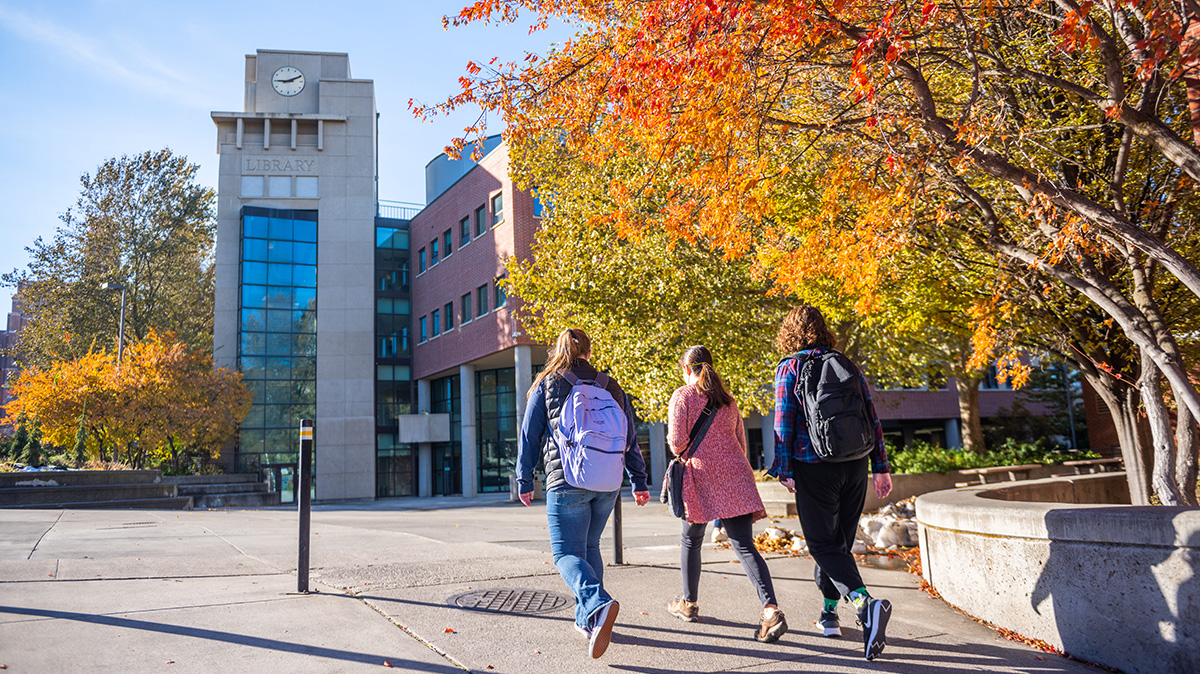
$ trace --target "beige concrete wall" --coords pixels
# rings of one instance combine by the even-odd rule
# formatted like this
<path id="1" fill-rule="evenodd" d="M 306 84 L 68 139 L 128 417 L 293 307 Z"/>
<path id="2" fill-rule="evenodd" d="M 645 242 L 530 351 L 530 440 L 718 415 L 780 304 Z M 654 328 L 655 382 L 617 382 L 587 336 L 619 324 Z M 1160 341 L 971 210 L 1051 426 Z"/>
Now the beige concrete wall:
<path id="1" fill-rule="evenodd" d="M 1200 518 L 1200 509 L 1012 501 L 999 497 L 1062 498 L 1069 492 L 1111 498 L 1125 478 L 1123 472 L 1029 482 L 1009 488 L 981 487 L 937 492 L 921 496 L 916 500 L 924 576 L 948 603 L 978 618 L 1028 637 L 1043 640 L 1073 656 L 1133 673 L 1191 673 L 1200 671 Z"/>

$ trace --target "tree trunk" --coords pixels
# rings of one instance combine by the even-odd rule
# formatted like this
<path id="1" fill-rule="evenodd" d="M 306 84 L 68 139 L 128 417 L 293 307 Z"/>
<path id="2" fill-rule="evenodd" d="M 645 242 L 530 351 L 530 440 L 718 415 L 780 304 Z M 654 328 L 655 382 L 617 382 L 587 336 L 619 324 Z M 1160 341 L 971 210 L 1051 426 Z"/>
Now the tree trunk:
<path id="1" fill-rule="evenodd" d="M 1180 497 L 1174 481 L 1176 451 L 1174 434 L 1171 427 L 1167 409 L 1163 399 L 1161 380 L 1161 373 L 1148 356 L 1143 354 L 1141 358 L 1142 364 L 1142 371 L 1139 384 L 1152 440 L 1153 456 L 1151 483 L 1162 505 L 1172 506 L 1180 505 Z"/>
<path id="2" fill-rule="evenodd" d="M 1200 428 L 1186 407 L 1180 405 L 1176 423 L 1176 437 L 1177 459 L 1175 469 L 1175 483 L 1180 494 L 1181 504 L 1191 506 L 1200 505 L 1197 498 L 1198 476 L 1197 451 L 1200 446 Z"/>
<path id="3" fill-rule="evenodd" d="M 958 396 L 958 405 L 962 429 L 962 446 L 964 450 L 982 454 L 986 452 L 982 429 L 978 403 L 980 378 L 968 375 L 956 375 L 955 384 Z"/>
<path id="4" fill-rule="evenodd" d="M 1095 375 L 1084 372 L 1085 376 L 1107 408 L 1116 430 L 1125 466 L 1132 505 L 1150 505 L 1150 492 L 1147 450 L 1149 434 L 1144 421 L 1140 417 L 1140 396 L 1137 390 L 1103 374 Z"/>

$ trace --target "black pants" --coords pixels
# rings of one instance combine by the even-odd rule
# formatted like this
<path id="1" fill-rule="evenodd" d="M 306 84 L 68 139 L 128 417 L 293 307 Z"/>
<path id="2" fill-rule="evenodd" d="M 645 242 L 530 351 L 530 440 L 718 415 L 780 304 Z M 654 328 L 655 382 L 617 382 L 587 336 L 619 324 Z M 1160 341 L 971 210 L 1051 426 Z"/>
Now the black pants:
<path id="1" fill-rule="evenodd" d="M 754 586 L 764 607 L 770 604 L 777 604 L 770 575 L 765 562 L 755 547 L 753 539 L 753 513 L 740 516 L 720 519 L 744 571 Z M 693 603 L 697 601 L 699 581 L 701 570 L 701 551 L 708 523 L 690 523 L 684 520 L 681 540 L 681 567 L 683 579 L 684 599 Z"/>
<path id="2" fill-rule="evenodd" d="M 816 563 L 815 580 L 825 599 L 837 600 L 864 585 L 851 551 L 864 504 L 867 489 L 869 459 L 865 457 L 855 461 L 836 463 L 805 463 L 796 461 L 792 464 L 796 490 L 796 503 L 802 530 L 810 553 Z"/>

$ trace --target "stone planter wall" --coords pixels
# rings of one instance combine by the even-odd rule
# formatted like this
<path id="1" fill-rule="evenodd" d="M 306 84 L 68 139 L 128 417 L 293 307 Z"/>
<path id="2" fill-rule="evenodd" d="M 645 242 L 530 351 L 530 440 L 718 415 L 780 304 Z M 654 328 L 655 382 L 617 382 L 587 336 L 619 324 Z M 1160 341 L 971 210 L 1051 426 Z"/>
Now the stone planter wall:
<path id="1" fill-rule="evenodd" d="M 1124 472 L 941 491 L 924 495 L 916 500 L 924 576 L 949 603 L 978 618 L 1029 637 L 1041 639 L 1071 655 L 1136 674 L 1145 673 L 1192 673 L 1200 671 L 1200 516 L 1200 509 L 1155 507 L 1069 502 L 1073 499 L 1113 501 L 1127 495 Z"/>

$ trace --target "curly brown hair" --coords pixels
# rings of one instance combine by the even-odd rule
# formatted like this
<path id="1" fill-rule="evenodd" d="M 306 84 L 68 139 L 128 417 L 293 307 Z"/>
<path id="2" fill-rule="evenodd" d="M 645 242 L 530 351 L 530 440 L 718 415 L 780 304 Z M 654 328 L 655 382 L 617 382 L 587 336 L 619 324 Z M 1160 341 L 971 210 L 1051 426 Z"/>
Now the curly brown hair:
<path id="1" fill-rule="evenodd" d="M 776 347 L 780 352 L 789 354 L 816 347 L 836 348 L 836 339 L 827 326 L 824 317 L 815 306 L 804 305 L 792 309 L 783 320 L 776 337 Z"/>

